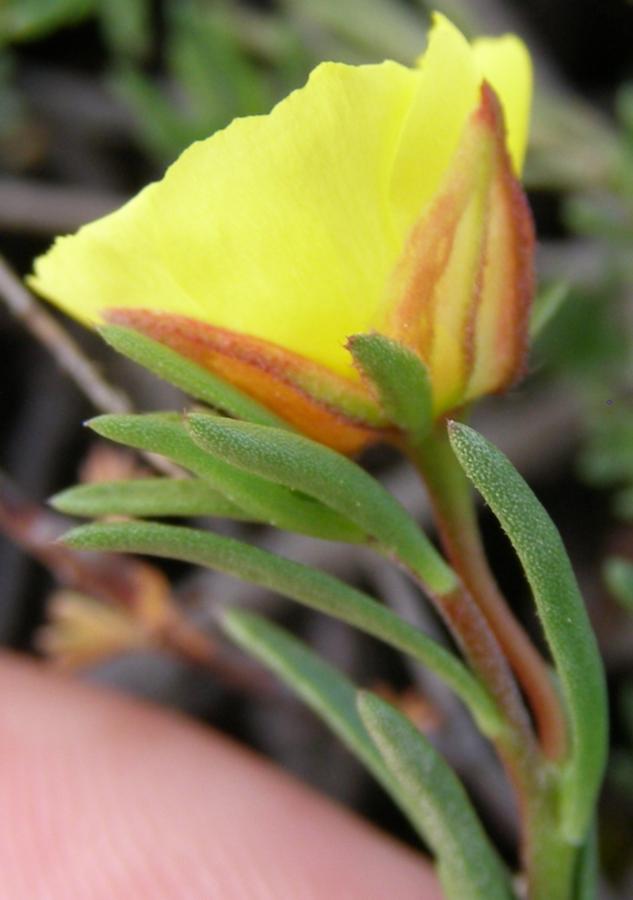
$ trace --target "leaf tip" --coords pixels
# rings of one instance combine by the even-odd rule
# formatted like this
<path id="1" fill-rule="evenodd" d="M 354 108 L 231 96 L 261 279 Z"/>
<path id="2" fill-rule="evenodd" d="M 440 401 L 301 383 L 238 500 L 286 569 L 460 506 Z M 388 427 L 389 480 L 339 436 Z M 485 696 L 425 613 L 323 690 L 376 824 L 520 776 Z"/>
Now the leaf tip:
<path id="1" fill-rule="evenodd" d="M 72 493 L 73 489 L 65 489 L 50 496 L 47 501 L 48 505 L 55 510 L 63 513 L 68 511 L 66 504 L 69 495 Z"/>
<path id="2" fill-rule="evenodd" d="M 55 539 L 52 543 L 59 546 L 68 547 L 75 549 L 79 549 L 78 538 L 80 541 L 80 535 L 77 533 L 81 531 L 81 526 L 78 526 L 67 531 Z"/>
<path id="3" fill-rule="evenodd" d="M 117 416 L 107 413 L 91 417 L 91 418 L 84 420 L 83 427 L 88 428 L 98 434 L 103 434 L 107 427 Z"/>
<path id="4" fill-rule="evenodd" d="M 461 461 L 462 454 L 466 447 L 472 445 L 474 439 L 478 437 L 478 433 L 471 427 L 460 421 L 452 419 L 447 419 L 447 429 L 449 440 L 454 451 Z"/>

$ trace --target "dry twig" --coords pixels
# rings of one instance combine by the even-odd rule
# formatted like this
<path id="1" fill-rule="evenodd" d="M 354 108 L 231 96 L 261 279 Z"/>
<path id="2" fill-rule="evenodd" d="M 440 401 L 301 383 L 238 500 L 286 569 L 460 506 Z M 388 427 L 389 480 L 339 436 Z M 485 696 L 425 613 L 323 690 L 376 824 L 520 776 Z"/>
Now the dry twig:
<path id="1" fill-rule="evenodd" d="M 123 413 L 131 411 L 131 403 L 122 391 L 110 385 L 74 340 L 56 320 L 53 316 L 46 311 L 22 283 L 16 274 L 2 257 L 0 257 L 0 297 L 10 311 L 40 343 L 46 347 L 62 370 L 67 373 L 83 393 L 99 411 L 110 413 Z"/>
<path id="2" fill-rule="evenodd" d="M 133 412 L 133 406 L 128 396 L 120 389 L 111 385 L 76 342 L 51 314 L 47 312 L 23 284 L 5 260 L 0 255 L 0 297 L 10 311 L 49 352 L 62 370 L 68 374 L 78 388 L 99 412 L 120 414 Z M 155 470 L 170 476 L 182 475 L 182 470 L 164 458 L 148 453 L 141 454 Z"/>
<path id="3" fill-rule="evenodd" d="M 125 198 L 117 193 L 66 185 L 62 187 L 24 179 L 4 178 L 0 180 L 0 228 L 6 231 L 19 232 L 49 236 L 56 234 L 73 232 L 85 223 L 102 216 L 121 206 Z"/>

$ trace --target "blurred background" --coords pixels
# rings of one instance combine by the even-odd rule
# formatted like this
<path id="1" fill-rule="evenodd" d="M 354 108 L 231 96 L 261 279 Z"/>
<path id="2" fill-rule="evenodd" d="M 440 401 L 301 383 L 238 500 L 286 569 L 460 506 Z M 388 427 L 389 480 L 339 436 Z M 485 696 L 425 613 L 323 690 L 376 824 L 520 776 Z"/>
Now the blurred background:
<path id="1" fill-rule="evenodd" d="M 85 676 L 184 710 L 235 735 L 405 840 L 414 840 L 396 811 L 315 718 L 215 634 L 213 609 L 230 602 L 257 607 L 282 620 L 360 683 L 379 689 L 402 705 L 433 738 L 466 781 L 489 828 L 512 859 L 512 810 L 494 761 L 449 696 L 425 673 L 339 623 L 298 610 L 285 601 L 214 574 L 128 562 L 114 573 L 110 562 L 75 556 L 49 543 L 69 524 L 45 507 L 47 496 L 77 481 L 132 477 L 149 464 L 102 443 L 80 426 L 94 412 L 182 407 L 183 398 L 105 349 L 97 338 L 39 305 L 20 282 L 55 234 L 66 233 L 116 207 L 164 169 L 186 145 L 226 125 L 235 116 L 266 112 L 324 59 L 361 63 L 391 58 L 410 64 L 423 49 L 430 8 L 444 11 L 468 34 L 516 32 L 525 38 L 534 56 L 537 83 L 526 178 L 540 238 L 535 342 L 528 377 L 509 397 L 490 401 L 477 412 L 477 426 L 507 452 L 530 481 L 557 523 L 572 557 L 606 661 L 612 700 L 613 740 L 600 829 L 606 897 L 633 897 L 633 471 L 633 6 L 623 0 L 405 0 L 162 0 L 0 0 L 0 333 L 2 420 L 0 510 L 0 642 L 15 649 L 40 654 Z M 212 526 L 346 577 L 393 605 L 400 613 L 442 636 L 440 627 L 409 583 L 359 550 L 223 521 Z M 514 607 L 535 635 L 526 588 L 507 545 L 485 513 L 481 513 L 493 566 Z M 367 464 L 424 524 L 428 512 L 413 473 L 390 451 L 369 453 Z M 157 624 L 177 615 L 181 638 L 168 640 Z M 204 629 L 208 642 L 187 631 L 192 623 Z"/>

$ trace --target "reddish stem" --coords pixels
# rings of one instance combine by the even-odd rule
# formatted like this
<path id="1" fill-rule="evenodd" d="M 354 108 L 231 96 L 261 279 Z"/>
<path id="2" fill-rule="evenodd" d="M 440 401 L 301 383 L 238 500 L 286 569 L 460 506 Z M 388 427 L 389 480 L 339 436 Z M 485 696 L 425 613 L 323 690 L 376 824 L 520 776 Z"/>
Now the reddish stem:
<path id="1" fill-rule="evenodd" d="M 466 589 L 460 584 L 453 592 L 433 598 L 436 606 L 457 643 L 474 670 L 488 688 L 512 729 L 520 736 L 526 747 L 533 745 L 533 736 L 529 719 L 514 678 L 497 640 L 483 614 Z"/>
<path id="2" fill-rule="evenodd" d="M 540 757 L 531 724 L 515 679 L 496 637 L 483 613 L 464 586 L 460 584 L 448 594 L 431 596 L 435 605 L 472 668 L 487 687 L 503 715 L 508 727 L 495 741 L 497 752 L 514 790 L 518 806 L 519 820 L 522 824 L 521 854 L 524 865 L 528 870 L 532 843 L 528 822 L 532 805 L 542 789 L 539 779 Z"/>
<path id="3" fill-rule="evenodd" d="M 543 752 L 549 759 L 558 760 L 564 757 L 567 747 L 567 727 L 561 704 L 545 663 L 505 601 L 490 570 L 481 539 L 472 493 L 469 485 L 455 458 L 445 433 L 439 432 L 439 428 L 414 454 L 410 453 L 427 486 L 445 553 L 484 616 L 521 685 L 534 715 Z"/>

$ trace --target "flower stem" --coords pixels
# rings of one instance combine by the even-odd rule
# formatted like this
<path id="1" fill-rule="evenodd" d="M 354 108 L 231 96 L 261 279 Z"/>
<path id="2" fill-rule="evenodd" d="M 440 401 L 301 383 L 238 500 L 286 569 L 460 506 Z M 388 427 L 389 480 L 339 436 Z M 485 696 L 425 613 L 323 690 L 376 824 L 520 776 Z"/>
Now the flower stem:
<path id="1" fill-rule="evenodd" d="M 428 490 L 443 546 L 447 556 L 486 619 L 522 687 L 534 715 L 543 752 L 550 760 L 561 760 L 567 748 L 567 727 L 561 704 L 546 664 L 509 608 L 497 585 L 488 565 L 478 526 L 475 506 L 469 484 L 452 451 L 443 424 L 439 424 L 420 446 L 407 449 L 408 454 L 422 475 Z"/>
<path id="2" fill-rule="evenodd" d="M 568 842 L 561 835 L 558 818 L 558 796 L 555 785 L 550 785 L 531 797 L 526 812 L 526 819 L 528 823 L 526 844 L 524 851 L 528 893 L 529 900 L 575 900 L 576 894 L 574 888 L 579 857 L 579 847 Z"/>
<path id="3" fill-rule="evenodd" d="M 554 801 L 556 786 L 548 772 L 549 766 L 540 751 L 518 687 L 507 660 L 488 621 L 465 587 L 460 585 L 445 594 L 432 593 L 433 601 L 464 655 L 495 701 L 505 724 L 504 728 L 491 737 L 515 794 L 521 826 L 521 859 L 529 887 L 529 900 L 571 900 L 565 867 L 566 863 L 555 814 L 556 806 Z M 563 861 L 560 876 L 556 871 L 556 860 L 559 852 Z M 547 894 L 548 883 L 552 892 Z"/>
<path id="4" fill-rule="evenodd" d="M 495 700 L 512 734 L 519 737 L 523 757 L 537 750 L 528 715 L 513 676 L 496 638 L 483 614 L 466 589 L 461 585 L 446 594 L 433 596 L 435 605 L 465 657 Z"/>
<path id="5" fill-rule="evenodd" d="M 508 729 L 496 742 L 497 750 L 516 793 L 521 824 L 521 855 L 529 900 L 572 900 L 578 848 L 563 839 L 559 818 L 559 773 L 554 763 L 565 758 L 568 743 L 566 719 L 546 664 L 509 608 L 490 571 L 480 535 L 474 503 L 469 484 L 454 455 L 442 422 L 418 446 L 405 448 L 427 486 L 444 551 L 463 585 L 445 597 L 435 597 L 435 601 L 470 662 L 496 700 L 506 719 Z M 531 707 L 540 739 L 541 755 L 525 710 L 515 676 Z"/>

